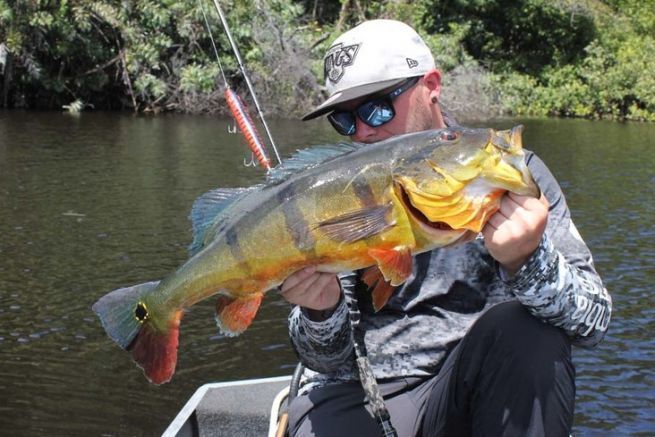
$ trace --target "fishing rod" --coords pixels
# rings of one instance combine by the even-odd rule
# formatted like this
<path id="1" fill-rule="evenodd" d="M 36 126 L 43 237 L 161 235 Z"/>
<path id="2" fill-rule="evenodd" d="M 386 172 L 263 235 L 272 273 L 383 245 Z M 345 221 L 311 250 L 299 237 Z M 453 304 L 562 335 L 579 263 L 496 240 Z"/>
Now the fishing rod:
<path id="1" fill-rule="evenodd" d="M 222 76 L 225 84 L 225 91 L 224 95 L 229 108 L 236 122 L 244 136 L 249 147 L 261 165 L 269 171 L 271 168 L 271 164 L 266 152 L 264 145 L 245 104 L 235 91 L 231 88 L 223 69 L 218 52 L 202 2 L 202 0 L 198 0 L 217 61 Z M 270 131 L 267 124 L 246 70 L 241 58 L 240 53 L 233 39 L 227 22 L 217 0 L 213 0 L 217 12 L 225 30 L 234 53 L 258 113 L 260 119 L 264 127 L 278 162 L 281 163 L 281 159 Z"/>

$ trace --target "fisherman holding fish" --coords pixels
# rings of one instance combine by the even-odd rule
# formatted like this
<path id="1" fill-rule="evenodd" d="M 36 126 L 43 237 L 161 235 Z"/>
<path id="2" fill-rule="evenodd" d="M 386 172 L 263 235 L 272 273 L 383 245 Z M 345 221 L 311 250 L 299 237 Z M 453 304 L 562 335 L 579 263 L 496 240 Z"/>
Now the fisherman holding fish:
<path id="1" fill-rule="evenodd" d="M 593 266 L 591 254 L 574 226 L 561 189 L 543 162 L 522 147 L 521 126 L 505 131 L 463 128 L 447 115 L 440 102 L 441 78 L 428 47 L 412 28 L 397 21 L 371 20 L 339 36 L 324 57 L 328 99 L 304 119 L 326 115 L 335 129 L 355 142 L 315 147 L 299 152 L 268 172 L 265 182 L 250 187 L 217 188 L 197 198 L 191 211 L 193 236 L 189 259 L 163 279 L 119 288 L 101 297 L 92 307 L 110 338 L 130 354 L 152 384 L 170 382 L 176 368 L 180 327 L 186 308 L 214 296 L 218 330 L 229 336 L 241 334 L 252 323 L 266 292 L 279 286 L 282 297 L 296 305 L 289 316 L 291 342 L 307 369 L 301 394 L 290 402 L 290 431 L 293 436 L 328 435 L 568 435 L 573 421 L 575 386 L 570 345 L 595 346 L 608 330 L 612 302 Z"/>
<path id="2" fill-rule="evenodd" d="M 534 154 L 526 151 L 525 161 L 542 194 L 540 198 L 511 193 L 504 194 L 499 207 L 473 241 L 414 255 L 408 279 L 396 288 L 383 308 L 371 301 L 369 288 L 385 281 L 363 277 L 363 271 L 338 276 L 310 266 L 289 276 L 281 285 L 281 295 L 295 306 L 289 318 L 291 342 L 305 368 L 306 383 L 290 407 L 290 435 L 295 436 L 381 436 L 380 419 L 370 412 L 381 410 L 368 404 L 376 390 L 385 398 L 382 408 L 399 436 L 526 435 L 569 436 L 573 421 L 575 393 L 575 372 L 571 357 L 571 345 L 591 347 L 599 343 L 608 329 L 612 301 L 594 268 L 591 254 L 573 224 L 563 193 L 545 164 Z M 324 114 L 339 133 L 361 143 L 376 143 L 401 134 L 455 125 L 440 103 L 441 77 L 428 46 L 412 28 L 398 21 L 372 19 L 337 37 L 325 56 L 325 79 L 329 98 L 302 120 L 309 120 Z M 355 355 L 369 365 L 374 378 L 359 378 L 366 367 L 359 367 Z M 359 316 L 352 332 L 349 311 Z M 363 185 L 360 196 L 371 195 Z"/>

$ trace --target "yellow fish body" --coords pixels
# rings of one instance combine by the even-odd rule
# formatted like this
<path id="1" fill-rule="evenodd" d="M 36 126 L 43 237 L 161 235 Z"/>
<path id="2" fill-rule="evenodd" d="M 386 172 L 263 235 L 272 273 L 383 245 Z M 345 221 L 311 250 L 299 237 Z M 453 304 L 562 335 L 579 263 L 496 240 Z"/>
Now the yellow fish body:
<path id="1" fill-rule="evenodd" d="M 219 328 L 228 335 L 238 335 L 250 325 L 266 291 L 277 286 L 292 273 L 306 266 L 316 266 L 318 271 L 337 272 L 376 266 L 383 278 L 367 273 L 363 279 L 372 287 L 374 305 L 377 311 L 386 303 L 394 286 L 402 284 L 412 272 L 412 255 L 437 248 L 468 241 L 476 235 L 499 206 L 502 195 L 507 191 L 538 197 L 540 193 L 525 164 L 520 126 L 508 131 L 454 128 L 409 134 L 371 145 L 358 144 L 327 146 L 301 151 L 273 172 L 266 184 L 249 188 L 214 190 L 200 197 L 195 203 L 191 214 L 194 227 L 194 239 L 189 260 L 165 279 L 116 290 L 104 296 L 93 306 L 109 336 L 123 348 L 129 350 L 150 381 L 158 384 L 169 381 L 175 369 L 180 321 L 184 308 L 218 293 L 216 309 Z"/>

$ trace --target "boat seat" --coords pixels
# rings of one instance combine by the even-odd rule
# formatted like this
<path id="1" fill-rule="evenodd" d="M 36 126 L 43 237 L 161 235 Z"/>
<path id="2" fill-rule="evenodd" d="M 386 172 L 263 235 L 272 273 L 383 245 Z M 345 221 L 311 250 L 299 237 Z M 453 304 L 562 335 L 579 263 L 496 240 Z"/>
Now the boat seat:
<path id="1" fill-rule="evenodd" d="M 267 436 L 269 429 L 269 417 L 272 403 L 277 394 L 288 385 L 288 381 L 278 383 L 254 384 L 246 387 L 242 386 L 226 387 L 220 390 L 210 390 L 199 404 L 196 410 L 196 417 L 200 431 L 199 435 L 203 437 L 226 436 L 241 436 L 245 437 L 256 436 Z"/>
<path id="2" fill-rule="evenodd" d="M 289 386 L 289 377 L 281 379 L 254 380 L 243 383 L 227 383 L 207 384 L 198 390 L 198 400 L 194 407 L 190 404 L 188 412 L 179 417 L 183 422 L 169 428 L 163 435 L 173 437 L 214 437 L 219 436 L 242 437 L 259 437 L 268 435 L 271 407 L 276 395 Z"/>

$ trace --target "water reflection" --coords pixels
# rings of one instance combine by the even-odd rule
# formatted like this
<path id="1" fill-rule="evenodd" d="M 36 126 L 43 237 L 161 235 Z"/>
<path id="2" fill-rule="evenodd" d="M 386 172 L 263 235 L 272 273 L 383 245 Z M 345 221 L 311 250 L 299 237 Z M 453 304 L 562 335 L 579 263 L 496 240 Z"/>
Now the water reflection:
<path id="1" fill-rule="evenodd" d="M 289 374 L 296 361 L 288 343 L 285 322 L 289 307 L 276 296 L 267 296 L 253 326 L 240 337 L 232 340 L 217 336 L 210 302 L 193 307 L 183 319 L 178 370 L 172 383 L 159 387 L 149 385 L 125 354 L 107 339 L 89 306 L 100 296 L 116 287 L 162 277 L 186 259 L 186 247 L 190 240 L 188 212 L 194 198 L 211 188 L 249 185 L 261 180 L 262 171 L 242 166 L 243 157 L 249 157 L 240 137 L 227 134 L 228 119 L 178 116 L 148 117 L 106 113 L 85 113 L 79 118 L 54 113 L 0 112 L 0 377 L 0 429 L 8 435 L 149 435 L 161 432 L 198 385 L 211 381 Z M 655 126 L 571 120 L 497 120 L 487 124 L 506 128 L 520 121 L 526 125 L 525 143 L 546 161 L 564 189 L 576 224 L 595 255 L 597 267 L 613 295 L 615 309 L 609 335 L 596 350 L 574 350 L 578 371 L 576 436 L 607 430 L 617 435 L 655 430 L 654 357 L 654 302 L 650 286 L 655 278 L 655 231 L 653 227 L 655 179 L 655 152 L 650 144 L 655 136 Z M 340 141 L 327 124 L 272 120 L 271 127 L 284 156 L 305 145 Z"/>

